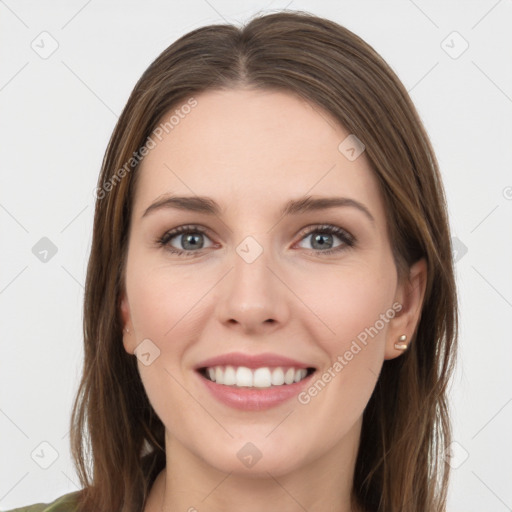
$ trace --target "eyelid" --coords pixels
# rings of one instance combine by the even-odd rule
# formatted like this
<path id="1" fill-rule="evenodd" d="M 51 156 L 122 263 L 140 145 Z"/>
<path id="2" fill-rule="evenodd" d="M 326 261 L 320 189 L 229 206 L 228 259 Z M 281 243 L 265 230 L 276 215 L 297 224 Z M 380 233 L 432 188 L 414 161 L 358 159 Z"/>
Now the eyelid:
<path id="1" fill-rule="evenodd" d="M 304 237 L 316 232 L 331 232 L 339 236 L 343 235 L 352 241 L 356 241 L 355 237 L 346 229 L 340 226 L 333 224 L 323 223 L 325 224 L 312 224 L 301 229 L 297 236 L 300 236 L 302 241 L 303 237 Z"/>
<path id="2" fill-rule="evenodd" d="M 199 225 L 186 225 L 178 226 L 174 228 L 167 230 L 162 236 L 157 238 L 156 242 L 163 246 L 167 246 L 172 239 L 184 234 L 193 233 L 200 233 L 207 236 L 211 240 L 213 245 L 215 245 L 215 242 L 213 242 L 212 238 L 209 234 L 210 230 Z M 198 251 L 188 251 L 172 248 L 177 251 L 186 252 L 200 252 Z"/>
<path id="3" fill-rule="evenodd" d="M 327 255 L 341 252 L 354 246 L 357 240 L 348 230 L 334 224 L 311 224 L 301 229 L 298 234 L 299 240 L 293 244 L 295 246 L 312 234 L 317 232 L 337 236 L 342 242 L 340 245 L 324 250 L 304 249 L 308 252 L 317 255 Z M 201 256 L 204 252 L 205 248 L 194 250 L 178 249 L 171 246 L 169 242 L 174 238 L 184 234 L 193 233 L 200 233 L 207 236 L 214 246 L 218 245 L 209 234 L 210 230 L 200 225 L 191 224 L 176 227 L 167 231 L 160 237 L 156 241 L 158 245 L 163 247 L 173 254 L 186 257 Z"/>
<path id="4" fill-rule="evenodd" d="M 300 239 L 297 244 L 301 242 L 314 233 L 323 233 L 338 237 L 341 241 L 340 245 L 322 251 L 310 249 L 308 251 L 315 254 L 326 255 L 340 253 L 345 250 L 351 248 L 356 244 L 357 240 L 349 231 L 337 225 L 331 224 L 313 224 L 302 229 L 299 234 Z"/>

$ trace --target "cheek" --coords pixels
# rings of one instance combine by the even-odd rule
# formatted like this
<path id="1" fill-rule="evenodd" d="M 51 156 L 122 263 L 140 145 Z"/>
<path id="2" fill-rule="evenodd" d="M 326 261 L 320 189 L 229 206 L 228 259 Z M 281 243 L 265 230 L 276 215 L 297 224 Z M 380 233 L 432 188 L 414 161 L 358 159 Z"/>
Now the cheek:
<path id="1" fill-rule="evenodd" d="M 181 438 L 186 439 L 186 433 L 193 430 L 194 414 L 189 414 L 194 408 L 183 371 L 184 354 L 194 337 L 194 333 L 200 329 L 198 316 L 203 305 L 201 298 L 205 292 L 205 285 L 183 268 L 178 270 L 159 265 L 149 268 L 149 265 L 133 264 L 130 271 L 127 289 L 130 299 L 130 312 L 138 343 L 149 338 L 156 348 L 151 347 L 159 355 L 148 365 L 137 361 L 140 376 L 148 397 L 153 407 L 168 429 Z M 201 414 L 201 410 L 199 406 L 193 411 L 198 418 Z"/>
<path id="2" fill-rule="evenodd" d="M 209 288 L 209 284 L 186 268 L 176 269 L 165 265 L 155 266 L 148 271 L 144 270 L 145 265 L 134 264 L 127 285 L 130 302 L 130 311 L 134 327 L 138 332 L 138 337 L 149 338 L 159 345 L 172 341 L 175 350 L 176 344 L 184 336 L 177 336 L 181 332 L 190 329 L 197 317 L 196 311 L 202 302 L 202 297 Z"/>
<path id="3" fill-rule="evenodd" d="M 315 328 L 315 335 L 313 339 L 322 340 L 328 353 L 337 353 L 359 335 L 378 323 L 379 331 L 385 332 L 387 323 L 382 326 L 381 315 L 389 311 L 393 302 L 395 273 L 381 265 L 365 266 L 348 265 L 337 269 L 329 267 L 314 274 L 303 275 L 302 279 L 294 281 L 298 295 L 314 314 L 309 314 L 308 324 Z M 317 321 L 313 322 L 315 316 Z"/>
<path id="4" fill-rule="evenodd" d="M 392 308 L 394 293 L 393 281 L 395 276 L 393 271 L 380 272 L 378 264 L 371 268 L 341 268 L 337 271 L 327 270 L 323 280 L 318 273 L 308 281 L 304 281 L 300 292 L 315 314 L 308 314 L 302 325 L 307 327 L 311 337 L 326 356 L 326 363 L 317 376 L 321 381 L 307 390 L 302 403 L 314 402 L 316 407 L 325 412 L 325 421 L 330 414 L 333 431 L 351 423 L 350 418 L 354 421 L 362 413 L 373 390 L 384 359 L 385 341 L 388 325 L 396 313 Z M 317 288 L 313 288 L 313 280 Z"/>

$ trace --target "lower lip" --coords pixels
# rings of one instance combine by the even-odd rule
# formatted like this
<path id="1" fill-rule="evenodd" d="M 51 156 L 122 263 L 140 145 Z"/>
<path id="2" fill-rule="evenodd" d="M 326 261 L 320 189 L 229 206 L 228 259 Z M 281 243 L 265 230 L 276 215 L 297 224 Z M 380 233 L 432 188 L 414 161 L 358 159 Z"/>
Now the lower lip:
<path id="1" fill-rule="evenodd" d="M 199 374 L 199 377 L 215 398 L 224 404 L 237 409 L 251 411 L 268 409 L 279 405 L 289 400 L 300 393 L 308 384 L 315 372 L 300 381 L 292 384 L 262 388 L 225 386 L 211 381 Z"/>

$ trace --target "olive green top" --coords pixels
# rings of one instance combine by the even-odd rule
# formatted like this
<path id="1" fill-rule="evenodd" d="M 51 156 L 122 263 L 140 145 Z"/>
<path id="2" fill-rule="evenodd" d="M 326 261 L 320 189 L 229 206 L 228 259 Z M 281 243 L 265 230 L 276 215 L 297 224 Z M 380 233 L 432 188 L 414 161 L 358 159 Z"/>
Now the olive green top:
<path id="1" fill-rule="evenodd" d="M 76 491 L 61 496 L 50 503 L 38 503 L 10 510 L 4 512 L 75 512 L 79 496 L 81 491 Z"/>

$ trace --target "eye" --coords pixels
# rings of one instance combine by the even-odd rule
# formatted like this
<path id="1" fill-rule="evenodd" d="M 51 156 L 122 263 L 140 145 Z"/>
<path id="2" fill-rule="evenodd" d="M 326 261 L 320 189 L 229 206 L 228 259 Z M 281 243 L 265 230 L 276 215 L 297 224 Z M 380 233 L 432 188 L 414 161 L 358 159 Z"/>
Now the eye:
<path id="1" fill-rule="evenodd" d="M 191 225 L 186 226 L 180 226 L 167 232 L 156 241 L 158 245 L 164 247 L 170 252 L 179 256 L 192 257 L 199 256 L 204 252 L 201 250 L 215 246 L 207 235 L 205 229 L 199 226 Z M 312 249 L 309 251 L 315 254 L 328 255 L 334 253 L 340 252 L 354 246 L 356 241 L 355 237 L 345 230 L 337 226 L 331 225 L 321 225 L 306 228 L 306 232 L 302 232 L 301 242 L 309 238 Z M 211 241 L 209 245 L 205 245 L 205 240 Z M 336 237 L 340 242 L 335 242 Z"/>
<path id="2" fill-rule="evenodd" d="M 196 254 L 190 254 L 197 252 L 199 256 L 203 249 L 210 247 L 210 245 L 205 246 L 205 239 L 209 240 L 204 229 L 198 226 L 181 226 L 165 233 L 162 237 L 157 240 L 158 244 L 164 247 L 172 253 L 177 255 L 196 256 Z"/>
<path id="3" fill-rule="evenodd" d="M 356 241 L 354 237 L 345 230 L 337 226 L 331 225 L 309 227 L 307 232 L 303 236 L 302 241 L 309 239 L 312 247 L 312 253 L 325 255 L 342 251 L 354 246 Z M 337 244 L 334 243 L 337 237 L 341 241 Z"/>

